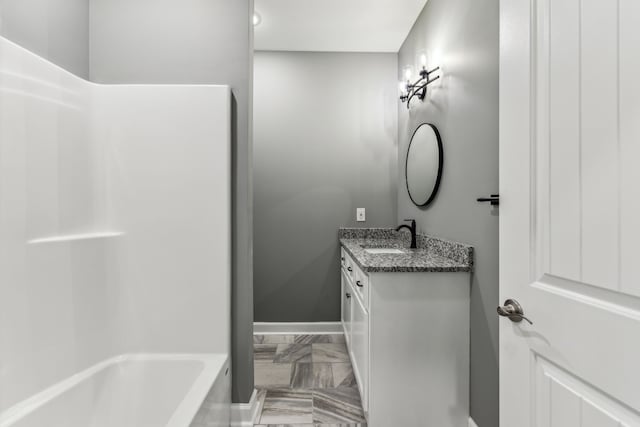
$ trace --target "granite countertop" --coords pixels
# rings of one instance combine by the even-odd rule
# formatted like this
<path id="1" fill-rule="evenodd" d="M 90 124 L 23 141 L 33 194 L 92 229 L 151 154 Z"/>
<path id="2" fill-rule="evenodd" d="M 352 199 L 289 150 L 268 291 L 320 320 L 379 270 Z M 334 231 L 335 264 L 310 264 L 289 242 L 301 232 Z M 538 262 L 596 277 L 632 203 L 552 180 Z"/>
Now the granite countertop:
<path id="1" fill-rule="evenodd" d="M 341 228 L 339 232 L 339 239 L 342 246 L 364 272 L 473 272 L 473 247 L 463 244 L 419 233 L 417 237 L 417 249 L 409 249 L 409 232 L 397 232 L 393 229 L 371 229 Z M 395 248 L 402 249 L 404 253 L 400 254 L 373 254 L 366 252 L 365 248 Z"/>

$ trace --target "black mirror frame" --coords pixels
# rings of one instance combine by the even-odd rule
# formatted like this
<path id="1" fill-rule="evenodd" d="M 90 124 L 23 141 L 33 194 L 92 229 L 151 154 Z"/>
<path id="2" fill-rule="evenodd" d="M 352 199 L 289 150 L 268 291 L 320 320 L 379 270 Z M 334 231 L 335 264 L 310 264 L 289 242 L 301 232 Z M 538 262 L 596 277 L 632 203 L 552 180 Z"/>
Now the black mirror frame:
<path id="1" fill-rule="evenodd" d="M 440 134 L 436 126 L 430 123 L 423 123 L 417 127 L 412 136 L 408 147 L 405 162 L 405 181 L 408 195 L 414 204 L 419 207 L 427 207 L 433 202 L 438 192 L 442 176 L 443 164 L 443 146 Z M 409 189 L 407 170 L 409 156 L 412 143 L 415 136 L 418 131 L 423 126 L 427 126 L 431 127 L 435 134 L 437 139 L 439 159 L 438 160 L 438 169 L 436 181 L 431 194 L 424 204 L 420 204 L 415 201 Z"/>

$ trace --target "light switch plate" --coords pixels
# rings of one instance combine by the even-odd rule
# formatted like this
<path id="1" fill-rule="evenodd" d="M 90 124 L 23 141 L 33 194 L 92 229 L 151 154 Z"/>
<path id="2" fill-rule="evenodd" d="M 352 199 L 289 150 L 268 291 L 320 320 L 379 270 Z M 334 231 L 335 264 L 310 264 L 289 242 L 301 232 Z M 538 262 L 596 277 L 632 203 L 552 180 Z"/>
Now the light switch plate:
<path id="1" fill-rule="evenodd" d="M 366 220 L 366 213 L 365 208 L 357 208 L 357 214 L 356 216 L 357 222 L 365 222 Z"/>

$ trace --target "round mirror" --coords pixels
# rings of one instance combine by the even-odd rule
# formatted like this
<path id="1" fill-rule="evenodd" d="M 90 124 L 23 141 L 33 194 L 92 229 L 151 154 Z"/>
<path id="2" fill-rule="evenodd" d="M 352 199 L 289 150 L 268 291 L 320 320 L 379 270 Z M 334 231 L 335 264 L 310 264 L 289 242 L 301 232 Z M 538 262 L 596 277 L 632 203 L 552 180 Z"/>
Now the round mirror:
<path id="1" fill-rule="evenodd" d="M 407 151 L 406 164 L 406 184 L 409 195 L 414 204 L 421 207 L 428 206 L 434 199 L 437 193 L 441 179 L 443 162 L 443 150 L 440 135 L 436 127 L 431 124 L 426 123 L 419 126 L 414 133 L 411 140 Z"/>

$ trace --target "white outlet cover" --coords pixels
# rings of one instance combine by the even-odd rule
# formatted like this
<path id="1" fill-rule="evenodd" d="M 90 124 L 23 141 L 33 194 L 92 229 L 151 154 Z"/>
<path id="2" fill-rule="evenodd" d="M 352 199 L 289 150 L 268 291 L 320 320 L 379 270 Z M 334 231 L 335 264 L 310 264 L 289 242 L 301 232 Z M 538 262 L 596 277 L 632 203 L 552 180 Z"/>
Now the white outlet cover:
<path id="1" fill-rule="evenodd" d="M 366 221 L 366 212 L 365 208 L 357 208 L 357 222 L 362 222 Z"/>

